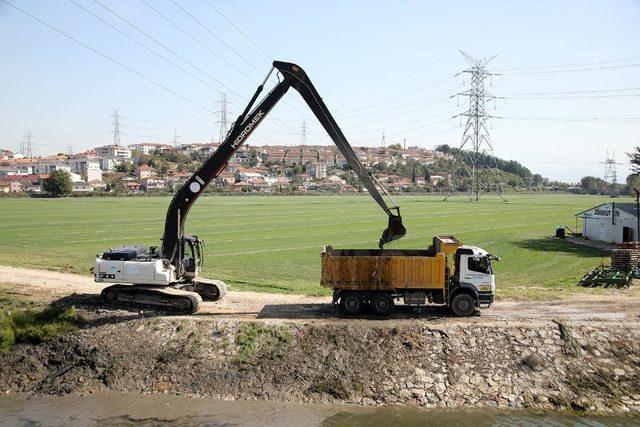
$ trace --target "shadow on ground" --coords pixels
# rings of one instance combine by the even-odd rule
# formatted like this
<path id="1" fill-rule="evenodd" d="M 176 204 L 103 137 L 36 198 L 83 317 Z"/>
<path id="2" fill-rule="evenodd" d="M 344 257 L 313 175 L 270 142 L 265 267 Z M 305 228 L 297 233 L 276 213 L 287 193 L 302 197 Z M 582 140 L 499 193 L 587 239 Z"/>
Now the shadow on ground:
<path id="1" fill-rule="evenodd" d="M 72 306 L 83 311 L 82 315 L 84 328 L 91 327 L 95 327 L 112 324 L 116 324 L 136 319 L 169 315 L 175 315 L 175 313 L 148 309 L 131 305 L 123 304 L 117 306 L 108 306 L 103 303 L 99 294 L 78 294 L 74 294 L 60 298 L 52 302 L 51 305 L 58 308 L 64 308 Z"/>
<path id="2" fill-rule="evenodd" d="M 401 305 L 396 306 L 393 313 L 387 316 L 378 316 L 366 313 L 361 315 L 353 316 L 347 316 L 340 313 L 333 304 L 272 304 L 270 305 L 265 305 L 261 311 L 257 315 L 256 319 L 298 319 L 302 320 L 323 319 L 356 319 L 379 320 L 402 319 L 412 319 L 435 320 L 451 316 L 450 311 L 444 307 L 417 308 Z"/>
<path id="3" fill-rule="evenodd" d="M 609 253 L 603 250 L 591 247 L 575 244 L 559 238 L 547 237 L 546 238 L 530 239 L 514 242 L 516 246 L 525 249 L 546 252 L 557 252 L 577 255 L 584 257 L 600 258 L 609 256 Z"/>

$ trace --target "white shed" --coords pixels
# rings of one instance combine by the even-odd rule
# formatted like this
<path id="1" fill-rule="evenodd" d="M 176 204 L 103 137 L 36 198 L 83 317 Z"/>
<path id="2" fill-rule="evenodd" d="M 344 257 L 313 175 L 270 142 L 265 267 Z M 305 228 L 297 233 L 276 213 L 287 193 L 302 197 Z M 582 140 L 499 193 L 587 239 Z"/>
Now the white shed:
<path id="1" fill-rule="evenodd" d="M 612 243 L 620 243 L 638 240 L 637 207 L 636 203 L 618 203 L 612 202 L 599 205 L 575 215 L 583 219 L 583 236 L 589 239 Z"/>

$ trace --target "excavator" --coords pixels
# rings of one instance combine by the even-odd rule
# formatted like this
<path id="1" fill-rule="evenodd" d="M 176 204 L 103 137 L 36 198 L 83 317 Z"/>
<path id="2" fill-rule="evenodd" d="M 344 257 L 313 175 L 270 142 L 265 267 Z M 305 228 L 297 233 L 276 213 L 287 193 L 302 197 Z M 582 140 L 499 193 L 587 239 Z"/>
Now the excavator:
<path id="1" fill-rule="evenodd" d="M 185 223 L 190 209 L 210 182 L 216 179 L 226 167 L 230 159 L 290 88 L 294 88 L 301 95 L 370 195 L 388 216 L 388 224 L 379 241 L 379 248 L 406 235 L 399 207 L 373 174 L 364 167 L 358 158 L 304 70 L 296 64 L 278 61 L 274 61 L 269 72 L 218 147 L 174 194 L 167 211 L 161 247 L 123 246 L 97 255 L 94 266 L 95 282 L 117 283 L 102 289 L 101 299 L 108 304 L 127 303 L 188 313 L 195 313 L 203 301 L 217 301 L 226 294 L 226 286 L 223 281 L 204 278 L 200 276 L 204 256 L 202 240 L 195 235 L 185 234 Z M 257 101 L 274 69 L 278 74 L 278 82 L 261 101 Z"/>

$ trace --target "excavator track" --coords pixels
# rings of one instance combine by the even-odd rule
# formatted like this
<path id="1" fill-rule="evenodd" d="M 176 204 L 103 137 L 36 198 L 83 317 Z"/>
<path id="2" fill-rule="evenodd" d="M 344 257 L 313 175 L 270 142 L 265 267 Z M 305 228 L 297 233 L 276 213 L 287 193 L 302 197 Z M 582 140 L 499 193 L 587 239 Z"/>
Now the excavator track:
<path id="1" fill-rule="evenodd" d="M 217 301 L 223 298 L 227 292 L 227 287 L 224 281 L 199 277 L 198 277 L 189 282 L 178 286 L 179 289 L 198 293 L 204 301 Z"/>
<path id="2" fill-rule="evenodd" d="M 119 284 L 106 287 L 102 290 L 101 295 L 103 302 L 114 305 L 119 304 L 133 304 L 153 308 L 175 311 L 187 314 L 191 314 L 198 311 L 203 298 L 197 293 L 182 289 L 178 289 L 174 287 L 160 287 L 133 285 L 121 285 Z"/>

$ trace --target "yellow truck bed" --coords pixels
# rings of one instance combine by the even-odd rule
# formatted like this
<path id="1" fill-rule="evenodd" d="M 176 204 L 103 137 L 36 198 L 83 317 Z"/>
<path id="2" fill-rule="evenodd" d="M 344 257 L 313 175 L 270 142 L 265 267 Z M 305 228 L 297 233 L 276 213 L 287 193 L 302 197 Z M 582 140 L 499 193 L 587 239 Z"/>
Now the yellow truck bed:
<path id="1" fill-rule="evenodd" d="M 328 245 L 322 253 L 322 275 L 321 282 L 322 286 L 334 289 L 367 290 L 444 289 L 446 281 L 446 257 L 444 253 L 425 250 L 351 250 L 347 249 L 337 250 Z"/>

